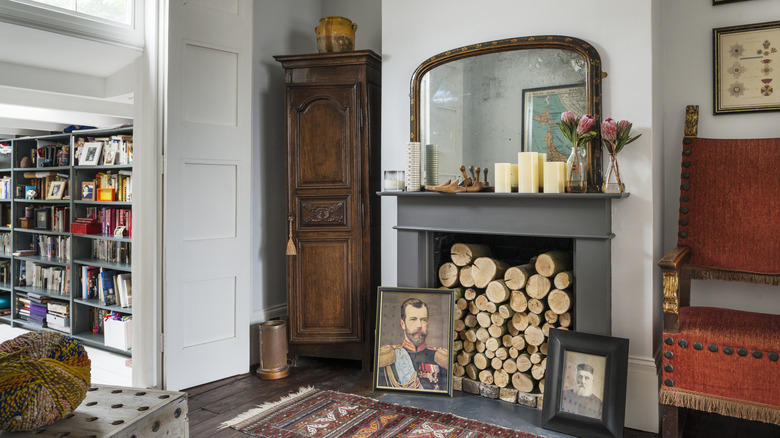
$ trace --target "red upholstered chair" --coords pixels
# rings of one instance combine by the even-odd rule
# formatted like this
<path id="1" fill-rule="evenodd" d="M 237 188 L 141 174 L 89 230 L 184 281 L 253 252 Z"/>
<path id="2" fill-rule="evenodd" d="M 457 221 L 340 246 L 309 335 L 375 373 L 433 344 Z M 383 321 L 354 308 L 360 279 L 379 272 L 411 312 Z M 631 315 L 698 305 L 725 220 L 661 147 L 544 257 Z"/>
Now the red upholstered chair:
<path id="1" fill-rule="evenodd" d="M 681 408 L 705 411 L 738 418 L 780 425 L 780 315 L 757 313 L 721 308 L 690 306 L 690 279 L 712 279 L 780 285 L 780 139 L 706 139 L 697 137 L 698 106 L 688 106 L 682 158 L 678 239 L 677 247 L 659 262 L 663 277 L 663 375 L 659 396 L 663 409 L 663 437 L 676 437 L 680 432 Z"/>

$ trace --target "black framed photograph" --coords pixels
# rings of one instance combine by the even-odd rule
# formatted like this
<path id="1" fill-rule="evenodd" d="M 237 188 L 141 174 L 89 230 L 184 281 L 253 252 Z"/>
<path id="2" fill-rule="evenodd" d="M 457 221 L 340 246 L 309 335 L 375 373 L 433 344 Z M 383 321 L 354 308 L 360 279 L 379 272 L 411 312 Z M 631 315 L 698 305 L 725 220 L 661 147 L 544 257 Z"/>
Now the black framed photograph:
<path id="1" fill-rule="evenodd" d="M 773 90 L 779 84 L 773 80 L 777 79 L 778 70 L 777 65 L 780 61 L 780 21 L 718 28 L 713 30 L 714 68 L 714 115 L 722 114 L 767 111 L 780 111 L 780 90 Z"/>
<path id="2" fill-rule="evenodd" d="M 557 329 L 551 329 L 549 334 L 545 393 L 542 412 L 542 427 L 582 437 L 622 437 L 624 425 L 626 393 L 628 350 L 629 343 L 628 339 Z"/>
<path id="3" fill-rule="evenodd" d="M 429 394 L 452 396 L 452 367 L 453 319 L 454 295 L 452 289 L 434 289 L 379 287 L 378 291 L 375 348 L 376 357 L 373 376 L 374 391 L 405 391 Z"/>
<path id="4" fill-rule="evenodd" d="M 50 208 L 41 208 L 35 209 L 35 224 L 34 229 L 47 230 L 50 228 Z"/>
<path id="5" fill-rule="evenodd" d="M 547 161 L 559 161 L 566 162 L 571 152 L 571 143 L 565 139 L 555 123 L 561 121 L 561 114 L 570 111 L 579 117 L 587 112 L 587 97 L 585 83 L 560 86 L 526 89 L 522 93 L 522 123 L 523 143 L 522 150 L 526 152 L 535 152 L 547 154 Z"/>

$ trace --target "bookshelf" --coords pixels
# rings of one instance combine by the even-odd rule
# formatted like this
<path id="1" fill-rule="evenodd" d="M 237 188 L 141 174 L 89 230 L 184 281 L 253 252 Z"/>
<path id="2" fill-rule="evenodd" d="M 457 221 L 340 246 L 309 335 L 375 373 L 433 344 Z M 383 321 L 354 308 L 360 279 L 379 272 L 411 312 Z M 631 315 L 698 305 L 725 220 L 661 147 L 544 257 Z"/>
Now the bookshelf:
<path id="1" fill-rule="evenodd" d="M 133 316 L 131 302 L 124 298 L 132 292 L 132 141 L 133 127 L 83 130 L 70 133 L 0 140 L 0 322 L 31 330 L 58 330 L 72 336 L 87 345 L 127 356 L 133 351 L 106 344 L 107 337 L 100 322 L 108 313 L 123 321 Z M 122 235 L 114 232 L 124 226 Z M 88 151 L 90 162 L 85 164 Z"/>

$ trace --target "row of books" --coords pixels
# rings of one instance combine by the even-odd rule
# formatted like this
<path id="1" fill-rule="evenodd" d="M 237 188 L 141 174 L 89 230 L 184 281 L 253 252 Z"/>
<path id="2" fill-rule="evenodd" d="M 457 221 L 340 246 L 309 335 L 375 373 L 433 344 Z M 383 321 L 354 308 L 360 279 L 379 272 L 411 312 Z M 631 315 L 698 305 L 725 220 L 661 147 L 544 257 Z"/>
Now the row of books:
<path id="1" fill-rule="evenodd" d="M 126 237 L 132 237 L 132 210 L 125 208 L 101 207 L 87 207 L 87 217 L 96 219 L 100 225 L 101 229 L 100 232 L 105 235 L 114 235 L 116 228 L 120 226 L 125 227 L 125 231 Z"/>
<path id="2" fill-rule="evenodd" d="M 0 283 L 5 283 L 7 284 L 11 282 L 11 272 L 12 274 L 10 260 L 2 260 L 0 263 Z"/>
<path id="3" fill-rule="evenodd" d="M 40 168 L 44 167 L 65 166 L 69 166 L 69 154 L 70 146 L 67 144 L 60 144 L 45 140 L 39 140 L 36 141 L 36 149 L 31 150 L 31 158 L 36 167 Z"/>
<path id="4" fill-rule="evenodd" d="M 132 201 L 132 171 L 128 170 L 120 170 L 118 171 L 112 171 L 100 172 L 96 174 L 93 180 L 95 190 L 102 189 L 114 189 L 113 195 L 114 194 L 112 201 Z"/>
<path id="5" fill-rule="evenodd" d="M 131 243 L 105 240 L 101 239 L 92 240 L 92 258 L 109 262 L 131 264 Z"/>
<path id="6" fill-rule="evenodd" d="M 81 277 L 82 299 L 98 299 L 102 305 L 117 305 L 123 307 L 132 307 L 132 277 L 130 273 L 122 272 L 94 266 L 81 266 Z"/>
<path id="7" fill-rule="evenodd" d="M 62 262 L 70 262 L 71 246 L 71 241 L 70 236 L 60 236 L 34 235 L 32 238 L 33 242 L 32 243 L 37 255 L 41 257 Z"/>
<path id="8" fill-rule="evenodd" d="M 69 265 L 64 267 L 43 265 L 27 260 L 19 263 L 19 285 L 22 286 L 44 289 L 50 292 L 65 296 L 70 296 L 70 282 L 71 270 Z"/>
<path id="9" fill-rule="evenodd" d="M 7 254 L 12 253 L 11 244 L 11 232 L 2 232 L 0 235 L 0 253 Z"/>
<path id="10" fill-rule="evenodd" d="M 0 199 L 11 199 L 13 195 L 12 186 L 12 181 L 10 176 L 5 176 L 0 179 Z"/>
<path id="11" fill-rule="evenodd" d="M 17 294 L 17 316 L 18 318 L 38 327 L 46 327 L 68 333 L 70 332 L 70 322 L 69 303 L 53 299 L 43 295 L 28 292 Z"/>

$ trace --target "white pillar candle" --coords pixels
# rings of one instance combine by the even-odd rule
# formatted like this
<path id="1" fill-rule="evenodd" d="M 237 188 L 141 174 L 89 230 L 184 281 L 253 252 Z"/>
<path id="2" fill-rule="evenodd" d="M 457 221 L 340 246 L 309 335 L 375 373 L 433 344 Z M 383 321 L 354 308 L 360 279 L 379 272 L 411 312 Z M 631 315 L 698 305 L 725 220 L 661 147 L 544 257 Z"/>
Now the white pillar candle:
<path id="1" fill-rule="evenodd" d="M 538 176 L 540 191 L 544 186 L 545 163 L 547 162 L 547 153 L 538 153 L 539 160 L 538 167 Z"/>
<path id="2" fill-rule="evenodd" d="M 507 170 L 509 167 L 509 163 L 495 163 L 495 193 L 509 193 L 511 189 L 510 183 L 508 179 L 509 172 Z"/>
<path id="3" fill-rule="evenodd" d="M 544 180 L 543 193 L 563 193 L 563 186 L 564 176 L 560 171 L 559 162 L 544 162 Z"/>
<path id="4" fill-rule="evenodd" d="M 509 180 L 510 190 L 514 192 L 518 192 L 518 164 L 510 163 L 508 167 L 509 175 L 510 173 Z"/>
<path id="5" fill-rule="evenodd" d="M 539 184 L 538 173 L 538 152 L 518 152 L 518 193 L 537 193 Z"/>
<path id="6" fill-rule="evenodd" d="M 566 182 L 568 178 L 568 167 L 566 162 L 558 162 L 558 171 L 560 174 L 560 192 L 565 194 L 566 190 Z"/>

